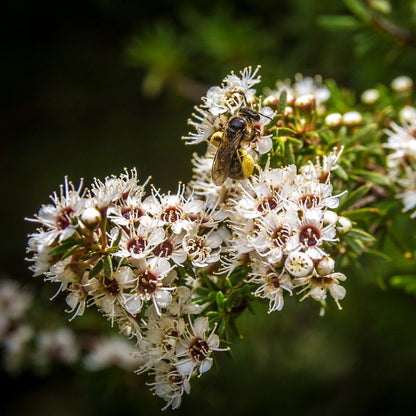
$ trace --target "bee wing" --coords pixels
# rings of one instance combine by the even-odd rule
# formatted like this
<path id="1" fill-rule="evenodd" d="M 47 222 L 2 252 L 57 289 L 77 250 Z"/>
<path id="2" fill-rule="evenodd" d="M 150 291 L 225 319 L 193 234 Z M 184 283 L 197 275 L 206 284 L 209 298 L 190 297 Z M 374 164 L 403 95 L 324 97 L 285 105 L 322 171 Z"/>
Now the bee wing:
<path id="1" fill-rule="evenodd" d="M 231 164 L 233 163 L 233 159 L 235 158 L 235 154 L 241 141 L 243 134 L 239 134 L 234 137 L 232 141 L 225 138 L 221 142 L 217 150 L 213 163 L 211 174 L 214 184 L 218 186 L 223 184 L 225 180 L 229 177 Z"/>

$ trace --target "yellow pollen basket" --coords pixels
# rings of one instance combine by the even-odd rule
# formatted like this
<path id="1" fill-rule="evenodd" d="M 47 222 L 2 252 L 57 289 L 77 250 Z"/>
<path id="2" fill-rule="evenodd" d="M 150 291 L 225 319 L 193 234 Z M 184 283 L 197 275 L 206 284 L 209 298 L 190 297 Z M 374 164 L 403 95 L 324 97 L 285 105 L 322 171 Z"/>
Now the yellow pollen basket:
<path id="1" fill-rule="evenodd" d="M 246 149 L 243 148 L 239 148 L 238 151 L 240 155 L 241 159 L 241 166 L 243 174 L 245 178 L 249 178 L 252 174 L 254 169 L 255 163 L 253 157 L 248 153 Z"/>
<path id="2" fill-rule="evenodd" d="M 212 134 L 210 140 L 211 144 L 218 148 L 219 145 L 222 140 L 223 136 L 223 132 L 219 131 Z"/>

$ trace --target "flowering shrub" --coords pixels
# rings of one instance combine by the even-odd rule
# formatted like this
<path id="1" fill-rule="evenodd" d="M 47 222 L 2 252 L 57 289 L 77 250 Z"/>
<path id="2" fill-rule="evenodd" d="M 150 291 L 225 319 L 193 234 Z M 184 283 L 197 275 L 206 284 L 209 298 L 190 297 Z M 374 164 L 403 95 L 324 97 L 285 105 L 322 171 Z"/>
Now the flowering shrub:
<path id="1" fill-rule="evenodd" d="M 359 266 L 359 256 L 365 252 L 387 258 L 379 238 L 389 230 L 389 221 L 401 211 L 416 216 L 416 110 L 412 105 L 412 81 L 406 77 L 397 78 L 389 89 L 383 86 L 365 91 L 357 103 L 350 93 L 338 89 L 333 81 L 297 76 L 294 82 L 280 81 L 262 97 L 254 87 L 260 82 L 259 69 L 246 68 L 238 74 L 229 74 L 220 86 L 210 88 L 188 123 L 194 128 L 183 140 L 188 144 L 206 143 L 206 153 L 193 156 L 193 178 L 188 185 L 179 184 L 177 192 L 163 194 L 147 180 L 140 182 L 135 168 L 93 183 L 90 187 L 76 186 L 66 179 L 59 192 L 52 195 L 52 204 L 44 205 L 31 221 L 39 223 L 41 227 L 29 237 L 28 248 L 33 273 L 58 284 L 57 294 L 63 291 L 71 318 L 82 315 L 86 307 L 94 306 L 126 335 L 136 340 L 137 372 L 151 375 L 150 389 L 174 409 L 179 407 L 184 393 L 189 393 L 192 378 L 211 370 L 215 351 L 228 351 L 232 340 L 239 335 L 235 319 L 255 301 L 266 301 L 269 313 L 282 310 L 285 298 L 292 295 L 317 301 L 322 315 L 331 299 L 339 309 L 345 294 L 346 267 Z"/>

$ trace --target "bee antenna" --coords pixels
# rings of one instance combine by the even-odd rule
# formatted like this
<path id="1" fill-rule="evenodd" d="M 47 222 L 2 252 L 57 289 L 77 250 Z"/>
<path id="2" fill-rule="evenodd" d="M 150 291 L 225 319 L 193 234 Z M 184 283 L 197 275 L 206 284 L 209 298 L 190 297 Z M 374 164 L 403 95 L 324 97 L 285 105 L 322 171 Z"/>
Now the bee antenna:
<path id="1" fill-rule="evenodd" d="M 268 116 L 263 114 L 260 112 L 260 115 L 263 117 L 267 118 L 272 121 L 276 126 L 277 124 L 277 122 L 272 118 Z"/>

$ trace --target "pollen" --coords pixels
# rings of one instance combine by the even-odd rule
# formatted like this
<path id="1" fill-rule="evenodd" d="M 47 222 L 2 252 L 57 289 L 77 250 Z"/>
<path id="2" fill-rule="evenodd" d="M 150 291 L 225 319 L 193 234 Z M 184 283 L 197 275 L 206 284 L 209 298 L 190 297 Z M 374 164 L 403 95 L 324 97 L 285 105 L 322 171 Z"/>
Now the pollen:
<path id="1" fill-rule="evenodd" d="M 210 349 L 208 344 L 204 339 L 200 338 L 196 338 L 188 347 L 189 353 L 194 361 L 199 362 L 204 361 L 207 357 L 209 355 Z"/>
<path id="2" fill-rule="evenodd" d="M 320 197 L 318 195 L 312 194 L 306 194 L 308 195 L 304 195 L 300 198 L 299 199 L 299 203 L 304 207 L 308 209 L 311 209 L 316 207 L 319 206 L 320 201 Z"/>
<path id="3" fill-rule="evenodd" d="M 183 214 L 183 210 L 179 207 L 171 206 L 167 208 L 161 213 L 161 219 L 167 223 L 173 223 L 177 221 L 182 218 Z"/>
<path id="4" fill-rule="evenodd" d="M 289 226 L 285 225 L 277 227 L 273 232 L 272 237 L 273 244 L 277 247 L 280 247 L 286 244 L 286 243 L 290 236 L 290 230 Z"/>
<path id="5" fill-rule="evenodd" d="M 173 253 L 174 249 L 173 243 L 168 239 L 158 245 L 154 248 L 153 253 L 155 256 L 162 257 L 168 257 Z"/>
<path id="6" fill-rule="evenodd" d="M 149 270 L 145 270 L 137 276 L 137 280 L 138 284 L 137 287 L 138 291 L 144 295 L 153 293 L 156 291 L 157 287 L 158 280 L 156 276 L 152 274 Z"/>
<path id="7" fill-rule="evenodd" d="M 299 234 L 299 239 L 301 243 L 302 244 L 306 247 L 312 247 L 318 245 L 321 238 L 321 234 L 320 230 L 314 225 L 308 224 L 301 227 Z"/>
<path id="8" fill-rule="evenodd" d="M 61 212 L 59 216 L 57 216 L 56 221 L 56 225 L 59 230 L 64 230 L 70 226 L 71 222 L 71 216 L 74 212 L 74 210 L 70 207 L 65 207 Z"/>
<path id="9" fill-rule="evenodd" d="M 260 212 L 265 212 L 276 209 L 277 205 L 277 203 L 275 199 L 272 197 L 270 196 L 265 198 L 258 204 L 257 209 Z"/>
<path id="10" fill-rule="evenodd" d="M 148 245 L 148 240 L 144 237 L 139 236 L 129 240 L 127 244 L 127 249 L 130 253 L 135 254 L 140 254 L 145 250 Z"/>

